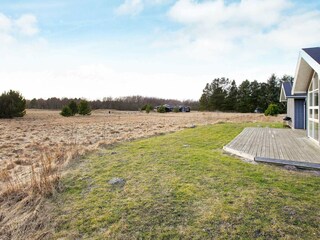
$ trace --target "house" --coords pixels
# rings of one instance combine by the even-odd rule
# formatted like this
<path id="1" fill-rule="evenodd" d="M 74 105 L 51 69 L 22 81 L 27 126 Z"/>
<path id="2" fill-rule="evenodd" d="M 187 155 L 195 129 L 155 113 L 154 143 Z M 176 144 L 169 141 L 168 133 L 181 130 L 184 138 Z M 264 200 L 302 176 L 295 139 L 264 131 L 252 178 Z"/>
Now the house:
<path id="1" fill-rule="evenodd" d="M 158 111 L 159 108 L 163 106 L 165 108 L 165 112 L 172 112 L 174 108 L 174 107 L 168 104 L 163 104 L 165 105 L 160 105 L 155 107 L 155 111 Z"/>
<path id="2" fill-rule="evenodd" d="M 287 101 L 287 113 L 291 120 L 291 127 L 294 129 L 307 129 L 307 136 L 320 145 L 319 138 L 320 133 L 319 124 L 319 79 L 318 74 L 320 74 L 320 46 L 315 48 L 308 48 L 302 49 L 299 56 L 294 80 L 293 84 L 287 83 L 282 84 L 280 96 L 280 101 Z"/>
<path id="3" fill-rule="evenodd" d="M 292 92 L 292 83 L 290 82 L 284 82 L 281 87 L 280 98 L 280 102 L 287 102 L 287 116 L 285 119 L 290 127 L 294 129 L 306 129 L 306 94 L 302 93 L 303 94 L 297 94 L 293 95 Z"/>
<path id="4" fill-rule="evenodd" d="M 179 112 L 190 112 L 190 110 L 191 110 L 189 106 L 180 106 L 182 105 L 178 106 L 179 110 Z"/>
<path id="5" fill-rule="evenodd" d="M 157 111 L 158 111 L 158 109 L 162 106 L 165 108 L 165 112 L 171 112 L 175 110 L 176 109 L 178 109 L 180 113 L 181 112 L 190 112 L 191 110 L 192 109 L 188 106 L 181 106 L 183 105 L 177 106 L 173 106 L 168 104 L 164 104 L 164 105 L 156 106 L 154 110 Z"/>

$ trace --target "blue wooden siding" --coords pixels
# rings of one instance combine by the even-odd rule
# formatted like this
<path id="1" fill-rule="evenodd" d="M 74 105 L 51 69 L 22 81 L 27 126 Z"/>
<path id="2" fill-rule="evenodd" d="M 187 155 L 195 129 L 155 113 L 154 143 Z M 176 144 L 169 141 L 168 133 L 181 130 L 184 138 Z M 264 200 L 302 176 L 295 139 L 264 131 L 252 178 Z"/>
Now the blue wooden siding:
<path id="1" fill-rule="evenodd" d="M 306 117 L 305 100 L 303 99 L 295 99 L 294 108 L 295 109 L 294 116 L 294 128 L 297 129 L 305 129 L 306 127 Z"/>

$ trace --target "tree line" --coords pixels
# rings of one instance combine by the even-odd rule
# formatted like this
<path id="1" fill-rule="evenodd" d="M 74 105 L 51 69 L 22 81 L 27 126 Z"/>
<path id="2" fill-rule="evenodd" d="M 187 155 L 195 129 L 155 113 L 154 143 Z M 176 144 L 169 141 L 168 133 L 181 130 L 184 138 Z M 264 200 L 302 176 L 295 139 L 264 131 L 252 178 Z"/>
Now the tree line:
<path id="1" fill-rule="evenodd" d="M 120 97 L 116 98 L 109 97 L 99 100 L 87 101 L 92 109 L 112 109 L 119 110 L 134 111 L 141 110 L 142 107 L 148 104 L 152 106 L 156 106 L 161 105 L 167 103 L 171 105 L 184 105 L 188 106 L 193 110 L 199 110 L 199 101 L 189 100 L 182 101 L 171 99 L 167 99 L 150 97 L 136 96 L 128 96 L 124 97 Z M 27 100 L 27 108 L 36 109 L 52 109 L 54 110 L 61 109 L 72 101 L 73 101 L 79 104 L 81 100 L 80 98 L 61 98 L 51 97 L 53 98 L 44 99 L 40 98 L 40 99 L 33 98 L 32 100 Z"/>
<path id="2" fill-rule="evenodd" d="M 263 112 L 267 109 L 270 104 L 277 105 L 280 113 L 284 113 L 286 110 L 286 105 L 279 102 L 281 82 L 293 82 L 293 77 L 285 75 L 279 79 L 274 73 L 267 81 L 267 82 L 263 82 L 244 80 L 238 87 L 235 81 L 227 78 L 215 78 L 211 83 L 207 83 L 199 100 L 200 110 L 215 111 L 219 111 L 242 112 L 242 113 L 258 111 Z"/>

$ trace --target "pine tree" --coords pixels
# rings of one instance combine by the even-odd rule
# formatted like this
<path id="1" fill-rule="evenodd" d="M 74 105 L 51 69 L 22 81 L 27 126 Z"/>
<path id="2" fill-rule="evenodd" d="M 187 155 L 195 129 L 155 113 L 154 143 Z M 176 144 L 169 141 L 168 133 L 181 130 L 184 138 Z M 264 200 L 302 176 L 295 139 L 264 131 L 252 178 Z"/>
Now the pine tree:
<path id="1" fill-rule="evenodd" d="M 60 115 L 65 116 L 63 117 L 68 117 L 73 116 L 72 111 L 69 106 L 67 106 L 67 105 L 63 107 L 60 113 Z"/>
<path id="2" fill-rule="evenodd" d="M 72 114 L 72 116 L 73 116 L 79 112 L 77 103 L 76 102 L 72 100 L 68 105 L 71 110 Z"/>
<path id="3" fill-rule="evenodd" d="M 203 91 L 203 93 L 199 101 L 201 110 L 207 110 L 214 111 L 218 110 L 222 111 L 226 109 L 226 102 L 225 102 L 228 92 L 228 90 L 230 86 L 230 80 L 227 78 L 215 78 L 210 84 L 206 84 L 206 86 Z"/>
<path id="4" fill-rule="evenodd" d="M 81 100 L 79 104 L 79 114 L 82 115 L 91 115 L 91 109 L 89 105 L 88 101 L 84 100 Z"/>
<path id="5" fill-rule="evenodd" d="M 29 104 L 29 108 L 33 109 L 37 108 L 37 101 L 34 97 L 30 102 Z"/>
<path id="6" fill-rule="evenodd" d="M 236 111 L 237 107 L 238 97 L 238 89 L 235 81 L 234 79 L 231 83 L 231 86 L 228 92 L 228 94 L 226 98 L 225 109 L 225 110 L 230 111 Z"/>
<path id="7" fill-rule="evenodd" d="M 11 90 L 8 92 L 4 92 L 0 97 L 0 118 L 4 118 L 23 117 L 26 113 L 26 109 L 25 111 L 26 105 L 26 100 L 19 92 Z"/>
<path id="8" fill-rule="evenodd" d="M 249 112 L 255 112 L 253 111 L 257 108 L 261 108 L 261 106 L 259 106 L 259 102 L 260 88 L 260 84 L 256 81 L 258 80 L 255 80 L 250 83 L 250 107 Z"/>
<path id="9" fill-rule="evenodd" d="M 200 98 L 199 102 L 200 106 L 200 110 L 210 110 L 210 104 L 209 99 L 212 93 L 211 92 L 209 83 L 207 83 Z"/>
<path id="10" fill-rule="evenodd" d="M 250 111 L 252 108 L 251 103 L 251 99 L 250 94 L 251 96 L 250 87 L 250 83 L 247 79 L 240 84 L 238 91 L 238 102 L 237 111 L 242 112 L 250 112 Z"/>
<path id="11" fill-rule="evenodd" d="M 272 103 L 277 103 L 279 102 L 280 86 L 280 82 L 277 78 L 275 74 L 272 74 L 270 78 L 267 81 L 268 86 L 267 89 L 267 93 L 266 100 L 268 104 L 268 105 Z"/>
<path id="12" fill-rule="evenodd" d="M 261 111 L 265 111 L 267 109 L 268 105 L 267 101 L 266 100 L 267 93 L 268 89 L 268 84 L 266 83 L 260 83 L 259 89 L 258 100 L 258 106 L 263 110 Z"/>

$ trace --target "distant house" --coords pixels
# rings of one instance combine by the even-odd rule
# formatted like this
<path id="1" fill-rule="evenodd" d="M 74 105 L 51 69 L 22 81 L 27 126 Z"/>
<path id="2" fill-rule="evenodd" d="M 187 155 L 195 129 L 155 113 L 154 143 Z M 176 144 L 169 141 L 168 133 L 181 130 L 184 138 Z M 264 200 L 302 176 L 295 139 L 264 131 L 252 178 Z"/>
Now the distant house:
<path id="1" fill-rule="evenodd" d="M 155 107 L 155 111 L 158 111 L 159 108 L 163 106 L 165 108 L 165 112 L 172 112 L 174 108 L 174 107 L 168 104 L 163 104 L 165 105 L 160 105 Z"/>
<path id="2" fill-rule="evenodd" d="M 164 105 L 157 106 L 155 107 L 155 111 L 157 111 L 159 107 L 160 108 L 162 106 L 164 107 L 166 112 L 170 112 L 174 111 L 175 108 L 179 109 L 179 112 L 190 112 L 191 110 L 192 109 L 188 106 L 173 106 L 168 104 L 164 104 Z"/>
<path id="3" fill-rule="evenodd" d="M 308 137 L 309 137 L 319 144 L 320 144 L 319 139 L 320 132 L 319 123 L 319 85 L 320 63 L 320 46 L 315 48 L 306 48 L 301 50 L 299 57 L 293 84 L 287 83 L 282 84 L 280 96 L 280 101 L 287 101 L 287 113 L 291 120 L 291 127 L 294 129 L 306 129 Z"/>
<path id="4" fill-rule="evenodd" d="M 190 112 L 190 110 L 191 110 L 189 106 L 179 106 L 179 111 L 182 112 Z"/>
<path id="5" fill-rule="evenodd" d="M 292 94 L 292 86 L 291 82 L 284 82 L 283 84 L 282 82 L 280 97 L 280 102 L 287 102 L 287 115 L 286 120 L 287 120 L 290 127 L 294 129 L 306 129 L 306 106 L 305 108 L 306 100 L 306 94 L 302 93 L 303 94 Z"/>

